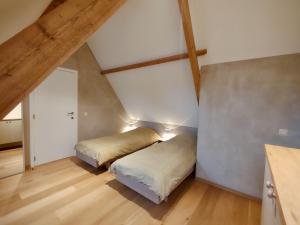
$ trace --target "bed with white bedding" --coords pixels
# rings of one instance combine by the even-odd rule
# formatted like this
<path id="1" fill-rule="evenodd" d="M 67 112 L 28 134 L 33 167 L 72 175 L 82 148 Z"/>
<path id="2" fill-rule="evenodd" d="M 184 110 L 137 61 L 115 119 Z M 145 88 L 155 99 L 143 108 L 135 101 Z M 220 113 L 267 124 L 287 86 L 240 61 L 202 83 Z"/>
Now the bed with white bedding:
<path id="1" fill-rule="evenodd" d="M 118 134 L 111 136 L 102 137 L 100 138 L 83 141 L 79 143 L 75 146 L 77 157 L 95 167 L 97 167 L 105 164 L 111 162 L 111 161 L 149 146 L 156 142 L 160 141 L 160 137 L 153 129 L 141 127 L 134 130 L 123 133 Z"/>
<path id="2" fill-rule="evenodd" d="M 110 171 L 116 174 L 116 177 L 120 182 L 146 197 L 157 204 L 158 204 L 165 200 L 169 195 L 185 178 L 191 174 L 194 169 L 196 158 L 196 137 L 190 134 L 181 134 L 168 141 L 156 144 L 127 156 L 114 162 L 111 166 Z"/>

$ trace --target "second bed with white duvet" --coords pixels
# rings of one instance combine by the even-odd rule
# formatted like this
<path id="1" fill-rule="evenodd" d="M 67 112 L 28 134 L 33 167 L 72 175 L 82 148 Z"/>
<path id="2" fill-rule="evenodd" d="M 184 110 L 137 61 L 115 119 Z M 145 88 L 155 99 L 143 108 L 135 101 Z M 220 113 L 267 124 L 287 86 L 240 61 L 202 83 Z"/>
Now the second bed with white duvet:
<path id="1" fill-rule="evenodd" d="M 193 171 L 196 160 L 196 137 L 190 134 L 181 134 L 168 141 L 153 145 L 116 161 L 111 166 L 111 171 L 116 174 L 117 179 L 122 183 L 148 198 L 149 199 L 158 204 L 167 198 L 172 191 Z"/>

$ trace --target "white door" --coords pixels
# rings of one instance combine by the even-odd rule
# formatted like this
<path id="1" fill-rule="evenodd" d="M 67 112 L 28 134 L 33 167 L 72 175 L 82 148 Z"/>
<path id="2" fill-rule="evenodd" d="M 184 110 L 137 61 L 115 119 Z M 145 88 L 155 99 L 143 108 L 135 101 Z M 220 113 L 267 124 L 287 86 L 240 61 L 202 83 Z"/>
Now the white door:
<path id="1" fill-rule="evenodd" d="M 39 86 L 36 88 L 30 96 L 30 112 L 31 116 L 30 123 L 30 132 L 31 158 L 32 165 L 38 165 L 72 156 L 75 154 L 74 147 L 77 142 L 77 71 L 58 68 Z"/>

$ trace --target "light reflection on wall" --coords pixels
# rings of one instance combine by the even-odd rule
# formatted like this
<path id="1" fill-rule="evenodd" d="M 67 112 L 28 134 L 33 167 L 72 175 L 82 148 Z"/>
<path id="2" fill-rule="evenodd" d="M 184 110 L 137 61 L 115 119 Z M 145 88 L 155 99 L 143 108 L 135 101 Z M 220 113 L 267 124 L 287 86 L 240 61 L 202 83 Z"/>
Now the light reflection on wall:
<path id="1" fill-rule="evenodd" d="M 122 130 L 122 133 L 130 131 L 135 129 L 138 128 L 138 124 L 139 120 L 138 119 L 134 119 L 132 118 L 130 119 L 128 120 L 130 121 L 126 121 L 126 125 L 127 124 Z"/>
<path id="2" fill-rule="evenodd" d="M 22 106 L 20 102 L 12 111 L 5 116 L 3 120 L 21 120 L 22 118 Z"/>
<path id="3" fill-rule="evenodd" d="M 135 125 L 129 125 L 127 126 L 122 129 L 122 133 L 124 133 L 135 129 L 138 127 Z"/>
<path id="4" fill-rule="evenodd" d="M 167 128 L 164 129 L 166 130 L 162 133 L 161 138 L 162 141 L 167 141 L 171 139 L 177 135 L 173 132 L 173 129 Z"/>

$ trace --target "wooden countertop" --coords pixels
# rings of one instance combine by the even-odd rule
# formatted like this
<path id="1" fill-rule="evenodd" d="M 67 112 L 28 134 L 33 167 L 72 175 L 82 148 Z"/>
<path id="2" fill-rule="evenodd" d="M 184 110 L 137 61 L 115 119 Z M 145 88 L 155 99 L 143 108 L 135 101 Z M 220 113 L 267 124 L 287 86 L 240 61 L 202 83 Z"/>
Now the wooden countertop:
<path id="1" fill-rule="evenodd" d="M 277 146 L 270 145 L 266 145 L 266 154 L 269 164 L 277 195 L 277 199 L 280 205 L 284 222 L 287 225 L 300 225 L 300 149 L 295 149 Z"/>

